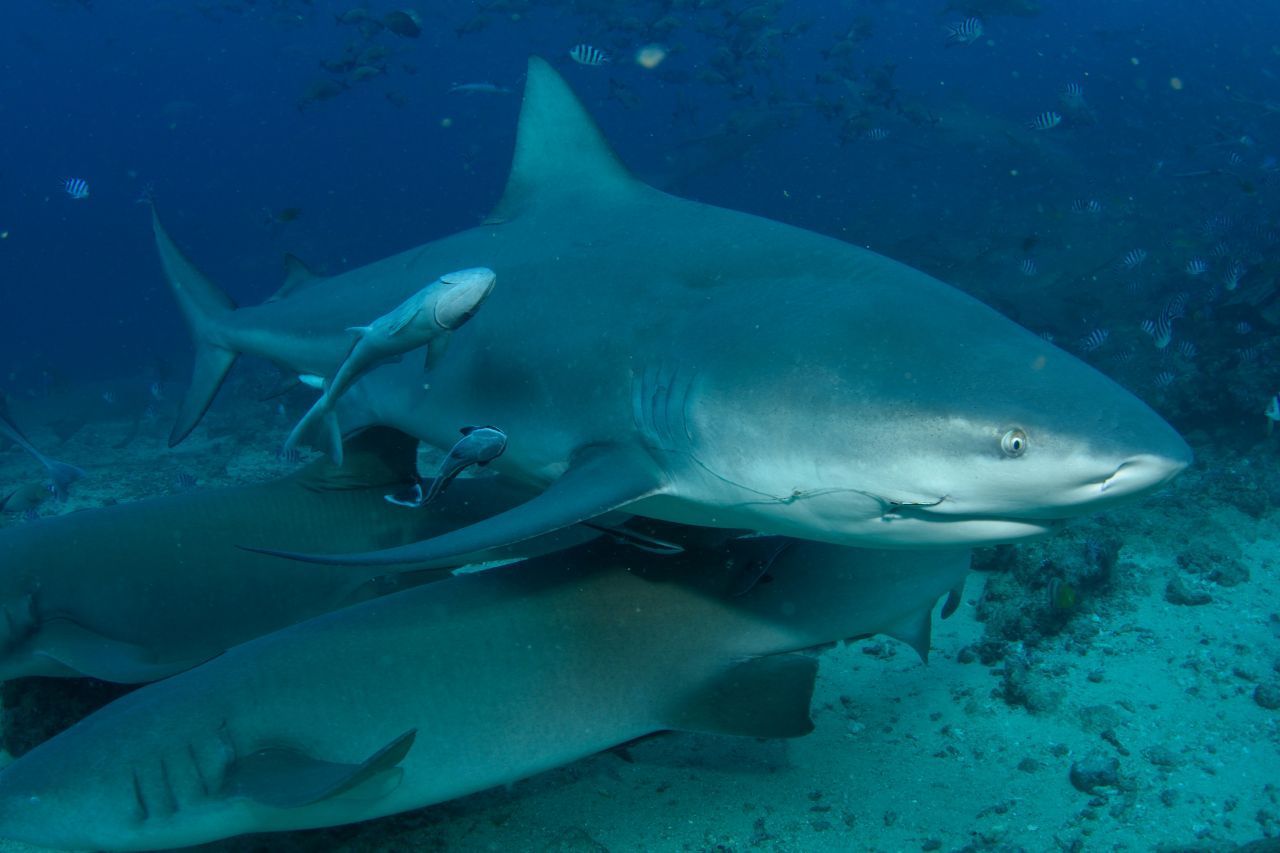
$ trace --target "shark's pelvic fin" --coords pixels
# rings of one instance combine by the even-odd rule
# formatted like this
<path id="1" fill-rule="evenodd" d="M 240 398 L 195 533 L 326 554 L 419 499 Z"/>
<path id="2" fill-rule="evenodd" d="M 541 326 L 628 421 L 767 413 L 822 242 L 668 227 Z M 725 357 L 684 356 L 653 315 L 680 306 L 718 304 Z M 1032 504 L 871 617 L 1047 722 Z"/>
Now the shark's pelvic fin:
<path id="1" fill-rule="evenodd" d="M 235 310 L 235 303 L 195 267 L 178 248 L 162 225 L 153 207 L 153 227 L 161 262 L 180 309 L 192 332 L 196 349 L 192 380 L 181 405 L 169 438 L 169 445 L 173 447 L 189 435 L 208 408 L 235 360 L 237 353 L 219 343 L 218 322 Z"/>
<path id="2" fill-rule="evenodd" d="M 57 619 L 46 623 L 40 631 L 37 655 L 47 658 L 85 676 L 115 683 L 149 683 L 194 667 L 217 653 L 195 660 L 156 660 L 153 651 L 145 647 L 110 638 L 65 619 Z"/>
<path id="3" fill-rule="evenodd" d="M 323 277 L 314 272 L 307 264 L 291 253 L 287 253 L 284 257 L 285 278 L 280 288 L 266 301 L 273 302 L 287 298 L 302 289 L 317 281 L 323 280 Z"/>
<path id="4" fill-rule="evenodd" d="M 587 199 L 598 204 L 617 204 L 618 197 L 648 190 L 645 185 L 634 179 L 618 159 L 586 110 L 560 75 L 543 58 L 530 57 L 512 167 L 502 199 L 488 219 L 492 222 L 508 221 L 533 207 L 547 203 L 580 204 Z"/>
<path id="5" fill-rule="evenodd" d="M 396 738 L 359 764 L 347 764 L 324 761 L 290 748 L 267 748 L 235 760 L 228 769 L 223 791 L 224 795 L 245 797 L 259 803 L 278 808 L 299 808 L 340 796 L 371 783 L 381 782 L 386 786 L 380 793 L 388 793 L 399 781 L 404 771 L 398 766 L 413 745 L 417 729 L 411 729 Z"/>
<path id="6" fill-rule="evenodd" d="M 247 550 L 308 562 L 334 565 L 375 566 L 404 565 L 410 569 L 418 564 L 448 559 L 520 542 L 583 522 L 662 492 L 666 483 L 665 477 L 651 456 L 641 449 L 621 446 L 593 447 L 581 453 L 566 472 L 538 496 L 512 509 L 466 527 L 423 541 L 385 550 L 358 554 L 309 554 L 243 546 Z"/>
<path id="7" fill-rule="evenodd" d="M 361 431 L 350 438 L 347 447 L 345 463 L 336 463 L 326 459 L 317 459 L 291 476 L 305 488 L 315 491 L 335 491 L 403 487 L 415 481 L 418 440 L 391 427 L 375 426 Z"/>
<path id="8" fill-rule="evenodd" d="M 799 654 L 784 654 L 750 659 L 730 667 L 672 711 L 664 726 L 678 730 L 755 737 L 781 738 L 804 736 L 813 730 L 810 707 L 818 666 L 817 658 Z"/>

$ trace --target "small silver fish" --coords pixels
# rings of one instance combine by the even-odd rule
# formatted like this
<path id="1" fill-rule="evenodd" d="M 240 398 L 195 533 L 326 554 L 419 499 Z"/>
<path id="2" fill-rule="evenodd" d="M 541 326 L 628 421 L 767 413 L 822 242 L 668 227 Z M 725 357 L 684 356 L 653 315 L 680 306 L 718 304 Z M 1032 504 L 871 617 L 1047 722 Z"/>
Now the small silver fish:
<path id="1" fill-rule="evenodd" d="M 976 17 L 971 17 L 963 20 L 950 23 L 945 27 L 946 37 L 946 42 L 948 46 L 958 45 L 962 46 L 972 44 L 984 35 L 984 27 L 982 21 Z"/>
<path id="2" fill-rule="evenodd" d="M 1164 389 L 1169 387 L 1177 378 L 1176 374 L 1169 371 L 1162 371 L 1155 376 L 1154 381 L 1155 388 Z"/>
<path id="3" fill-rule="evenodd" d="M 489 426 L 461 428 L 462 437 L 451 449 L 443 461 L 437 474 L 429 483 L 419 480 L 408 489 L 383 496 L 388 502 L 407 507 L 421 507 L 436 499 L 458 475 L 472 465 L 484 467 L 503 454 L 507 444 L 507 436 L 502 430 Z"/>
<path id="4" fill-rule="evenodd" d="M 1184 268 L 1187 275 L 1194 276 L 1199 276 L 1208 271 L 1209 267 L 1208 263 L 1200 258 L 1196 257 L 1189 260 Z"/>
<path id="5" fill-rule="evenodd" d="M 1162 315 L 1155 320 L 1144 320 L 1141 324 L 1142 330 L 1153 338 L 1156 348 L 1163 349 L 1168 346 L 1172 338 L 1172 320 Z"/>
<path id="6" fill-rule="evenodd" d="M 1077 213 L 1096 214 L 1101 213 L 1102 209 L 1101 203 L 1095 199 L 1077 199 L 1072 202 L 1071 207 L 1072 211 Z"/>
<path id="7" fill-rule="evenodd" d="M 569 57 L 579 64 L 590 66 L 599 66 L 610 61 L 609 57 L 602 51 L 596 48 L 586 44 L 577 44 L 569 52 Z"/>
<path id="8" fill-rule="evenodd" d="M 1235 325 L 1234 330 L 1238 335 L 1247 335 L 1253 331 L 1253 327 L 1247 321 L 1240 321 Z"/>
<path id="9" fill-rule="evenodd" d="M 1082 352 L 1093 352 L 1100 348 L 1107 340 L 1109 336 L 1109 330 L 1100 328 L 1094 330 L 1080 340 L 1079 345 Z"/>
<path id="10" fill-rule="evenodd" d="M 1037 131 L 1046 131 L 1055 128 L 1061 124 L 1062 120 L 1062 116 L 1058 113 L 1054 111 L 1044 111 L 1033 118 L 1027 125 L 1029 129 Z"/>
<path id="11" fill-rule="evenodd" d="M 1084 95 L 1083 88 L 1080 84 L 1073 82 L 1069 82 L 1064 87 L 1060 97 L 1061 102 L 1068 110 L 1075 111 L 1081 111 L 1087 109 L 1087 105 Z"/>
<path id="12" fill-rule="evenodd" d="M 1145 261 L 1148 255 L 1147 251 L 1143 249 L 1133 249 L 1125 253 L 1121 261 L 1123 268 L 1131 270 L 1140 267 Z"/>
<path id="13" fill-rule="evenodd" d="M 74 200 L 84 200 L 88 198 L 90 194 L 89 187 L 85 180 L 77 178 L 72 178 L 63 180 L 62 185 L 63 191 Z"/>
<path id="14" fill-rule="evenodd" d="M 1193 342 L 1184 340 L 1178 344 L 1177 351 L 1180 356 L 1187 360 L 1194 360 L 1197 354 L 1197 349 Z"/>
<path id="15" fill-rule="evenodd" d="M 485 82 L 458 84 L 451 87 L 447 92 L 451 93 L 474 94 L 509 94 L 511 89 L 491 83 Z"/>
<path id="16" fill-rule="evenodd" d="M 1222 284 L 1227 291 L 1234 291 L 1239 285 L 1240 281 L 1244 274 L 1245 270 L 1242 264 L 1237 262 L 1232 264 L 1225 273 Z"/>
<path id="17" fill-rule="evenodd" d="M 886 140 L 889 136 L 889 131 L 879 127 L 875 127 L 864 132 L 863 137 L 868 140 L 877 142 Z"/>
<path id="18" fill-rule="evenodd" d="M 1032 277 L 1038 274 L 1038 268 L 1036 262 L 1030 258 L 1026 258 L 1019 265 L 1020 272 L 1027 277 Z"/>

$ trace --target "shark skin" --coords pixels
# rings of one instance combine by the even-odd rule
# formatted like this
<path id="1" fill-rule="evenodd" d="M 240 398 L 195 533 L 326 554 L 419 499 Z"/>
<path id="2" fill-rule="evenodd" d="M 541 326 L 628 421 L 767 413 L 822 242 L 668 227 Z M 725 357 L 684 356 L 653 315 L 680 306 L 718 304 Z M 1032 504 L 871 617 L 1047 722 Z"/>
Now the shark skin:
<path id="1" fill-rule="evenodd" d="M 735 542 L 729 549 L 662 557 L 599 542 L 529 561 L 520 571 L 486 571 L 414 588 L 313 619 L 239 646 L 207 664 L 129 694 L 29 752 L 0 772 L 0 836 L 53 848 L 138 850 L 187 846 L 243 833 L 331 826 L 413 809 L 527 777 L 653 732 L 672 729 L 758 737 L 792 737 L 810 732 L 809 707 L 817 659 L 795 653 L 857 636 L 888 632 L 927 652 L 931 608 L 938 597 L 962 583 L 969 561 L 968 551 L 871 551 L 798 541 L 779 551 L 776 539 Z M 771 580 L 742 588 L 742 578 L 758 579 L 763 559 Z"/>
<path id="2" fill-rule="evenodd" d="M 482 263 L 508 282 L 462 330 L 425 385 L 413 365 L 387 365 L 370 372 L 347 394 L 344 427 L 383 422 L 444 448 L 459 423 L 500 423 L 511 443 L 495 469 L 544 491 L 524 506 L 428 542 L 363 555 L 283 554 L 316 562 L 386 565 L 512 542 L 615 510 L 678 523 L 745 529 L 863 547 L 960 547 L 1013 541 L 1048 533 L 1070 518 L 1150 493 L 1190 464 L 1191 452 L 1179 435 L 1147 406 L 1105 376 L 967 295 L 921 272 L 846 243 L 769 220 L 668 196 L 633 179 L 619 163 L 582 106 L 551 66 L 535 57 L 529 67 L 511 177 L 490 223 L 312 284 L 292 298 L 237 310 L 180 252 L 155 220 L 160 255 L 197 342 L 196 370 L 173 439 L 189 433 L 238 352 L 260 355 L 298 372 L 328 375 L 345 354 L 347 325 L 397 304 L 427 276 Z"/>
<path id="3" fill-rule="evenodd" d="M 244 540 L 298 547 L 368 548 L 412 541 L 483 518 L 495 508 L 518 505 L 530 490 L 493 477 L 458 480 L 447 495 L 420 512 L 390 505 L 383 496 L 386 491 L 415 481 L 416 440 L 385 428 L 373 428 L 355 437 L 347 465 L 340 469 L 320 460 L 290 476 L 260 485 L 203 490 L 79 512 L 0 530 L 0 681 L 25 676 L 90 677 L 127 684 L 154 680 L 190 668 L 232 646 L 297 621 L 448 574 L 446 566 L 414 565 L 418 572 L 401 578 L 284 562 L 235 548 L 227 531 Z M 597 533 L 581 529 L 526 543 L 522 548 L 475 555 L 477 561 L 513 558 L 579 544 Z"/>

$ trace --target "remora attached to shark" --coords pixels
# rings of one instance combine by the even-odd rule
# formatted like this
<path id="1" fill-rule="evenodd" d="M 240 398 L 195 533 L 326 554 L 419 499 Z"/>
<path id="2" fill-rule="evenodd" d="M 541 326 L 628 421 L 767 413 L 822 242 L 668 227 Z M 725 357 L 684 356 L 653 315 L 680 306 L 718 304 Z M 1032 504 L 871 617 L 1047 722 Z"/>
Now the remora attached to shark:
<path id="1" fill-rule="evenodd" d="M 416 440 L 388 428 L 372 428 L 353 439 L 345 467 L 318 460 L 284 479 L 258 485 L 203 490 L 79 512 L 0 530 L 0 680 L 26 676 L 90 676 L 114 682 L 148 682 L 187 669 L 234 645 L 298 621 L 419 582 L 448 576 L 444 569 L 431 573 L 429 564 L 414 564 L 419 573 L 396 580 L 341 568 L 291 564 L 233 547 L 236 539 L 283 547 L 371 548 L 415 541 L 481 519 L 498 508 L 516 506 L 530 494 L 529 488 L 495 477 L 462 480 L 431 506 L 415 512 L 388 504 L 383 494 L 416 481 Z M 508 549 L 474 555 L 475 560 L 504 559 L 549 552 L 594 538 L 596 531 L 576 527 Z"/>
<path id="2" fill-rule="evenodd" d="M 344 328 L 396 305 L 430 276 L 483 262 L 509 283 L 454 337 L 449 354 L 430 372 L 426 391 L 418 365 L 384 366 L 370 373 L 347 394 L 344 427 L 384 422 L 445 448 L 459 423 L 500 423 L 512 442 L 494 468 L 544 490 L 528 503 L 473 526 L 421 543 L 363 555 L 288 555 L 318 562 L 380 565 L 430 559 L 519 540 L 617 509 L 666 521 L 747 529 L 865 547 L 947 547 L 1011 541 L 1052 531 L 1062 520 L 1155 490 L 1190 463 L 1190 448 L 1157 414 L 1105 376 L 961 292 L 909 267 L 845 243 L 768 220 L 672 197 L 638 182 L 621 166 L 580 103 L 547 62 L 531 59 L 511 176 L 490 223 L 298 289 L 286 299 L 239 310 L 181 254 L 156 219 L 159 254 L 198 345 L 194 379 L 170 440 L 181 440 L 195 425 L 239 352 L 261 355 L 295 372 L 331 375 L 349 345 Z"/>
<path id="3" fill-rule="evenodd" d="M 237 647 L 211 662 L 125 697 L 36 748 L 0 772 L 0 836 L 52 847 L 133 850 L 190 845 L 242 833 L 327 826 L 403 811 L 523 778 L 658 730 L 673 729 L 763 737 L 807 734 L 816 659 L 792 653 L 859 635 L 889 632 L 926 652 L 932 604 L 964 579 L 968 551 L 872 551 L 798 541 L 775 556 L 776 543 L 755 538 L 720 550 L 663 557 L 598 544 L 533 560 L 517 571 L 493 571 L 455 577 L 327 614 Z M 741 581 L 759 576 L 759 558 L 774 560 L 770 581 L 741 591 Z"/>

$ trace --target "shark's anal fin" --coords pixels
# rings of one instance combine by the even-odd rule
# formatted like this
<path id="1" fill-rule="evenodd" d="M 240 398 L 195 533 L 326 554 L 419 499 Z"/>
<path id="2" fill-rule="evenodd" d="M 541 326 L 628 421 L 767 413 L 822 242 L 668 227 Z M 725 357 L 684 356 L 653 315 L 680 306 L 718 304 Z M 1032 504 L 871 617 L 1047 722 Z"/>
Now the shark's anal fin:
<path id="1" fill-rule="evenodd" d="M 307 755 L 297 750 L 284 748 L 267 748 L 235 760 L 228 769 L 223 791 L 225 796 L 239 796 L 276 808 L 299 808 L 340 796 L 381 778 L 391 785 L 397 784 L 404 771 L 398 766 L 413 745 L 417 729 L 411 729 L 396 738 L 359 764 L 347 764 L 324 761 Z"/>
<path id="2" fill-rule="evenodd" d="M 735 665 L 718 675 L 671 712 L 664 724 L 671 729 L 753 737 L 781 738 L 803 736 L 813 730 L 810 707 L 818 666 L 817 658 L 799 654 L 781 654 L 749 659 Z"/>
<path id="3" fill-rule="evenodd" d="M 905 616 L 881 632 L 910 646 L 919 656 L 922 662 L 927 663 L 931 644 L 932 607 L 926 607 Z"/>
<path id="4" fill-rule="evenodd" d="M 213 656 L 192 660 L 157 660 L 151 650 L 144 647 L 104 636 L 69 620 L 55 619 L 45 623 L 38 634 L 36 654 L 49 659 L 85 676 L 115 683 L 131 684 L 152 682 L 191 668 Z"/>
<path id="5" fill-rule="evenodd" d="M 665 488 L 665 478 L 653 458 L 641 449 L 611 445 L 588 448 L 579 454 L 570 467 L 542 493 L 523 504 L 474 524 L 431 539 L 381 551 L 358 554 L 308 554 L 242 546 L 248 550 L 314 563 L 360 566 L 407 566 L 447 559 L 520 542 L 574 525 L 659 493 Z"/>

